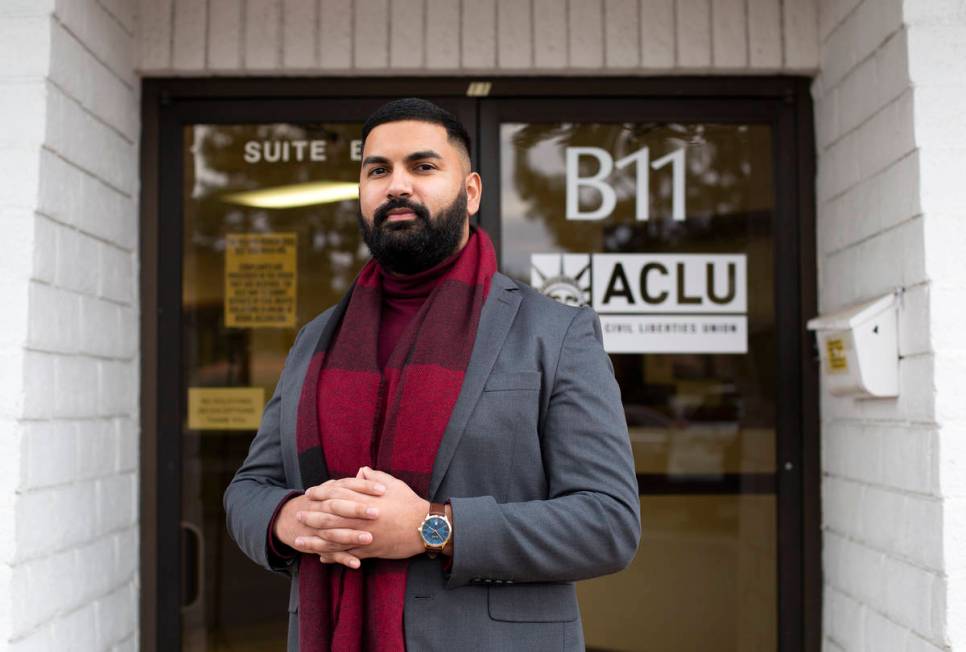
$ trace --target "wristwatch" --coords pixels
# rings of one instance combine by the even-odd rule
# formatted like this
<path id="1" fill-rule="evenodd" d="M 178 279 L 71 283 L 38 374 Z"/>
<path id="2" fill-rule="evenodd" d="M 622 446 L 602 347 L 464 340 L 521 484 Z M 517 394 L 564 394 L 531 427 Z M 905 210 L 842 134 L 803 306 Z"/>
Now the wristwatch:
<path id="1" fill-rule="evenodd" d="M 429 512 L 420 525 L 418 531 L 423 542 L 427 555 L 431 558 L 435 558 L 444 548 L 451 538 L 452 532 L 452 526 L 445 514 L 445 509 L 443 503 L 431 503 Z"/>

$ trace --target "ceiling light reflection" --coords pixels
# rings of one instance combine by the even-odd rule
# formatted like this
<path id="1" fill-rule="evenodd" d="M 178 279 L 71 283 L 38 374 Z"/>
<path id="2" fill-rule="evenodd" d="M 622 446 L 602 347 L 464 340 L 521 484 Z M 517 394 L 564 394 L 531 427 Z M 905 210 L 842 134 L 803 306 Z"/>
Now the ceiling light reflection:
<path id="1" fill-rule="evenodd" d="M 353 182 L 321 181 L 258 189 L 227 194 L 220 199 L 225 202 L 245 206 L 277 209 L 292 208 L 358 199 L 358 184 Z"/>

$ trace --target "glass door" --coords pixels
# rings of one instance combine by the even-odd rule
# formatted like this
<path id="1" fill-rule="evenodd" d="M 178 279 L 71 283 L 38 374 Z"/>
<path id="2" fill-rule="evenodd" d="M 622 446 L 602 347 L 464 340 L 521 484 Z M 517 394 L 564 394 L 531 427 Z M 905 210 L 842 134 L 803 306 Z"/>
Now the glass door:
<path id="1" fill-rule="evenodd" d="M 284 122 L 201 122 L 189 119 L 181 127 L 181 194 L 180 298 L 178 328 L 164 344 L 179 358 L 177 385 L 164 387 L 181 415 L 177 445 L 168 452 L 177 459 L 167 480 L 174 484 L 180 533 L 178 611 L 180 636 L 161 648 L 198 652 L 241 652 L 282 649 L 288 632 L 289 578 L 265 571 L 247 559 L 227 534 L 221 496 L 245 456 L 298 329 L 343 295 L 369 256 L 357 225 L 362 122 L 365 116 L 384 101 L 370 98 L 332 120 L 324 120 L 326 107 L 316 104 L 318 120 L 306 120 L 307 110 Z M 285 116 L 284 111 L 263 103 L 260 111 Z"/>
<path id="2" fill-rule="evenodd" d="M 298 328 L 340 297 L 368 256 L 356 226 L 359 137 L 364 117 L 391 97 L 422 94 L 455 113 L 475 137 L 474 161 L 485 182 L 479 222 L 494 238 L 502 271 L 561 302 L 594 306 L 622 393 L 640 488 L 643 538 L 636 560 L 623 572 L 577 584 L 587 647 L 591 651 L 800 650 L 819 640 L 820 589 L 817 505 L 817 444 L 804 434 L 815 431 L 815 371 L 802 327 L 802 306 L 814 303 L 812 238 L 807 85 L 772 81 L 503 79 L 493 82 L 490 98 L 467 98 L 465 80 L 336 80 L 249 81 L 165 80 L 146 82 L 145 153 L 148 168 L 142 225 L 143 380 L 142 509 L 142 646 L 147 650 L 237 651 L 281 649 L 287 628 L 288 579 L 257 567 L 227 538 L 222 492 L 244 457 Z"/>
<path id="3" fill-rule="evenodd" d="M 748 117 L 674 118 L 645 103 L 603 100 L 562 108 L 559 102 L 505 100 L 487 104 L 482 118 L 484 180 L 499 180 L 497 197 L 491 191 L 483 225 L 499 233 L 502 271 L 569 305 L 591 305 L 600 317 L 604 341 L 621 388 L 640 488 L 643 537 L 639 553 L 628 570 L 577 584 L 588 650 L 741 651 L 778 649 L 779 510 L 776 465 L 779 438 L 797 435 L 778 431 L 778 398 L 783 375 L 777 364 L 776 278 L 783 266 L 776 258 L 775 145 L 772 123 Z"/>

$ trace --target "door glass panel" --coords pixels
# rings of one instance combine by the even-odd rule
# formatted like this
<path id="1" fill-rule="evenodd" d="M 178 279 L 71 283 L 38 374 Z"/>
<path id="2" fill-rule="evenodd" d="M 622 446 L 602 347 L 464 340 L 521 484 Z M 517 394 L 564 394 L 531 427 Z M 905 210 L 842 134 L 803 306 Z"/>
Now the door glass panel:
<path id="1" fill-rule="evenodd" d="M 567 304 L 593 306 L 600 316 L 604 339 L 621 389 L 642 497 L 643 538 L 640 552 L 629 570 L 579 585 L 588 650 L 725 650 L 774 649 L 776 640 L 775 407 L 776 388 L 774 290 L 772 145 L 770 126 L 747 124 L 606 123 L 504 123 L 500 125 L 502 271 Z"/>
<path id="2" fill-rule="evenodd" d="M 183 605 L 182 610 L 182 649 L 216 651 L 274 650 L 283 646 L 287 631 L 288 579 L 255 566 L 227 536 L 221 494 L 247 453 L 263 407 L 272 393 L 297 329 L 343 295 L 369 254 L 357 230 L 358 139 L 362 123 L 324 124 L 194 125 L 184 129 L 182 381 L 187 409 L 182 436 Z"/>

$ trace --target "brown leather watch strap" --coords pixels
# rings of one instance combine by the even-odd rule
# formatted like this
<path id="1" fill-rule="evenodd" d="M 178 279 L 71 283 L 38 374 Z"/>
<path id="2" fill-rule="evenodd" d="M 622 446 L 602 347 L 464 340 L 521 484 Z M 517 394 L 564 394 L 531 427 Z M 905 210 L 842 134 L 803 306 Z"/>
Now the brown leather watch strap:
<path id="1" fill-rule="evenodd" d="M 432 515 L 436 515 L 445 516 L 445 508 L 443 503 L 431 502 L 429 512 Z"/>

